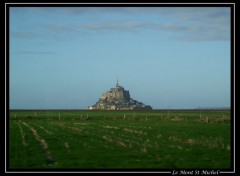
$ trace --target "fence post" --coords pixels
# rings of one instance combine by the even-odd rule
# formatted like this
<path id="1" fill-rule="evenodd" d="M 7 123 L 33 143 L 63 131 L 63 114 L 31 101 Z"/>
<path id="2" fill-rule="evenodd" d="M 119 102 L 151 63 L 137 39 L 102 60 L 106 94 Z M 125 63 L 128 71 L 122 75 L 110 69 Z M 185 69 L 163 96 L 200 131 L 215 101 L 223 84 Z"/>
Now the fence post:
<path id="1" fill-rule="evenodd" d="M 60 111 L 59 113 L 59 121 L 60 119 Z"/>
<path id="2" fill-rule="evenodd" d="M 200 123 L 202 123 L 202 119 L 201 112 L 200 110 Z"/>
<path id="3" fill-rule="evenodd" d="M 170 115 L 170 105 L 169 107 L 168 115 L 167 119 L 169 119 Z"/>

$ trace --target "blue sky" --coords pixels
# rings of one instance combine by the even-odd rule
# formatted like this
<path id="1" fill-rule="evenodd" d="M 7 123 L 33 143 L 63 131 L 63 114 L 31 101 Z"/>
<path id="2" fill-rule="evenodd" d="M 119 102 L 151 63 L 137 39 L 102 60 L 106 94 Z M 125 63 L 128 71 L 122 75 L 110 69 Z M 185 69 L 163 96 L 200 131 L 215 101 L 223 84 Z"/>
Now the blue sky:
<path id="1" fill-rule="evenodd" d="M 226 7 L 54 7 L 10 7 L 10 72 L 10 109 L 84 109 L 94 104 L 104 92 L 115 86 L 118 77 L 120 85 L 130 92 L 132 98 L 151 106 L 155 109 L 178 108 L 217 107 L 230 107 L 230 8 Z"/>

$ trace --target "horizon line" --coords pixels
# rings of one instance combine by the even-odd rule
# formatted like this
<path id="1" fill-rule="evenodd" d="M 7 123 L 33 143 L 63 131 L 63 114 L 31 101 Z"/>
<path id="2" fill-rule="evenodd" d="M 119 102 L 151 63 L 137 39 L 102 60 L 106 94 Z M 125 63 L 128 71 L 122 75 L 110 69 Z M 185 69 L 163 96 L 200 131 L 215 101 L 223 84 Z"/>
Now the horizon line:
<path id="1" fill-rule="evenodd" d="M 230 110 L 232 108 L 230 107 L 204 107 L 200 108 L 161 108 L 163 109 L 159 108 L 154 109 L 150 110 L 138 109 L 133 110 L 135 109 L 130 110 L 132 109 L 127 110 L 123 109 L 113 110 L 102 109 L 90 110 L 86 108 L 87 109 L 80 109 L 82 108 L 76 109 L 77 108 L 67 109 L 56 109 L 52 108 L 48 109 L 38 109 L 30 108 L 32 109 L 25 108 L 19 109 L 15 108 L 13 109 L 9 109 L 9 111 L 20 110 L 61 110 L 59 111 L 68 110 L 66 111 L 75 110 L 79 110 L 96 111 L 146 111 L 163 110 L 222 110 L 226 109 Z"/>

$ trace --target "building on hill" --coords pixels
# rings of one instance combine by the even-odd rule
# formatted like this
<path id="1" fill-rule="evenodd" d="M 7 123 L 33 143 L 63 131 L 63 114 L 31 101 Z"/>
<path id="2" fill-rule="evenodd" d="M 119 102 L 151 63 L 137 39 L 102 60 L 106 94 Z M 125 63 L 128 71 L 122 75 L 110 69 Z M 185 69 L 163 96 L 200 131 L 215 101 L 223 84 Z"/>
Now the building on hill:
<path id="1" fill-rule="evenodd" d="M 97 103 L 92 106 L 89 107 L 89 109 L 102 109 L 109 110 L 118 109 L 131 110 L 135 109 L 144 110 L 151 110 L 152 108 L 151 106 L 143 104 L 142 102 L 137 102 L 139 101 L 133 100 L 130 96 L 130 95 L 129 91 L 124 89 L 124 87 L 120 86 L 117 79 L 116 87 L 115 88 L 111 88 L 110 91 L 108 91 L 102 94 Z"/>

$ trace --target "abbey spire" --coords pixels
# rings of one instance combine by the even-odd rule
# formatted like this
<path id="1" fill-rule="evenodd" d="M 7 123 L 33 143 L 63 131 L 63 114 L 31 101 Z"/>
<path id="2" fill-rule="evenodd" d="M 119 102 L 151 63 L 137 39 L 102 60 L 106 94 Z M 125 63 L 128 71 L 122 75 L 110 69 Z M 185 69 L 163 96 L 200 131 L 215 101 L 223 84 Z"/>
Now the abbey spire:
<path id="1" fill-rule="evenodd" d="M 118 78 L 117 76 L 117 80 L 116 87 L 119 87 Z"/>

